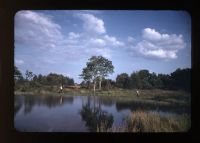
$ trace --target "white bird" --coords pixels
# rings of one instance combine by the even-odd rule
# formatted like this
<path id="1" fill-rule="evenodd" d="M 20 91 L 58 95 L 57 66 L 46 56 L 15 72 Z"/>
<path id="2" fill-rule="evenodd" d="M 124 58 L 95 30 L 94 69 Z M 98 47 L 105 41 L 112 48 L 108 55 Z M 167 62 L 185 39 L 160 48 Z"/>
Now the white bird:
<path id="1" fill-rule="evenodd" d="M 63 92 L 63 88 L 61 84 L 60 88 L 59 93 L 61 92 L 62 93 Z"/>
<path id="2" fill-rule="evenodd" d="M 139 96 L 139 92 L 140 91 L 136 90 L 137 96 Z"/>

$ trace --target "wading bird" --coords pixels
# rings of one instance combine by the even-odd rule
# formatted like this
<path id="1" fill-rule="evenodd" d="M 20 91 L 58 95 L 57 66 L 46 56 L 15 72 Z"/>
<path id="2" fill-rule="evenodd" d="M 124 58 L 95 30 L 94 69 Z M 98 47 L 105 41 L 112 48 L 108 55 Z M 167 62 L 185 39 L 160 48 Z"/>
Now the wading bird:
<path id="1" fill-rule="evenodd" d="M 63 93 L 63 88 L 61 84 L 60 88 L 59 93 Z"/>
<path id="2" fill-rule="evenodd" d="M 139 90 L 136 90 L 137 96 L 139 96 L 140 92 L 139 94 Z"/>

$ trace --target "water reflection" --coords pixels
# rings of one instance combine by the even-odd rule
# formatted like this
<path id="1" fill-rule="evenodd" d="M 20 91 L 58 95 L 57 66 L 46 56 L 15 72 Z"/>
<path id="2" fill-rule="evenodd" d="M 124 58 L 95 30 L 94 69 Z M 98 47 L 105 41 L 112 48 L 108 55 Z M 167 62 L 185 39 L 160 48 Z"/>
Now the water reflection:
<path id="1" fill-rule="evenodd" d="M 166 103 L 146 101 L 144 102 L 140 100 L 126 100 L 114 97 L 85 96 L 70 96 L 66 95 L 52 96 L 46 96 L 38 95 L 31 96 L 25 95 L 27 96 L 15 96 L 14 108 L 15 114 L 15 127 L 21 131 L 68 131 L 66 132 L 74 131 L 85 132 L 89 131 L 94 132 L 101 131 L 108 131 L 107 129 L 117 126 L 123 123 L 123 119 L 131 114 L 131 111 L 142 110 L 156 112 L 163 115 L 167 112 L 174 113 L 189 113 L 190 107 L 179 104 L 168 104 Z M 164 111 L 162 113 L 157 111 Z"/>
<path id="2" fill-rule="evenodd" d="M 100 132 L 105 131 L 110 128 L 111 128 L 113 123 L 114 119 L 113 115 L 101 109 L 101 104 L 99 99 L 96 99 L 96 97 L 90 97 L 89 95 L 88 99 L 88 103 L 87 101 L 85 105 L 82 105 L 82 108 L 80 112 L 82 118 L 86 123 L 86 125 L 89 129 L 89 131 L 94 132 L 98 131 Z M 93 98 L 93 100 L 90 99 Z M 92 101 L 93 103 L 93 104 L 91 103 Z"/>
<path id="3" fill-rule="evenodd" d="M 26 114 L 30 113 L 33 107 L 36 103 L 36 101 L 34 97 L 32 96 L 25 96 L 24 103 L 24 113 Z"/>
<path id="4" fill-rule="evenodd" d="M 149 101 L 142 102 L 144 101 L 137 101 L 133 100 L 131 101 L 127 101 L 125 102 L 121 101 L 117 101 L 116 103 L 116 107 L 117 111 L 122 111 L 120 110 L 128 109 L 132 111 L 140 110 L 147 111 L 151 111 L 151 110 L 167 112 L 180 113 L 178 114 L 186 113 L 190 114 L 190 106 L 179 104 L 170 104 L 166 102 L 160 102 L 162 103 L 157 102 Z"/>
<path id="5" fill-rule="evenodd" d="M 105 105 L 103 106 L 108 106 L 109 107 L 115 104 L 115 100 L 114 102 L 113 98 L 105 97 L 100 97 L 99 100 L 100 104 Z"/>
<path id="6" fill-rule="evenodd" d="M 15 101 L 14 112 L 15 110 L 14 114 L 16 115 L 18 111 L 19 111 L 21 107 L 22 109 L 22 105 L 24 105 L 24 113 L 25 115 L 31 112 L 35 105 L 36 106 L 47 106 L 49 108 L 55 108 L 53 107 L 64 105 L 65 103 L 69 104 L 73 104 L 73 97 L 69 96 L 71 97 L 63 97 L 62 95 L 60 96 L 34 96 L 28 95 L 30 96 L 23 96 L 15 97 Z"/>
<path id="7" fill-rule="evenodd" d="M 61 94 L 60 99 L 60 104 L 62 104 L 63 100 L 63 96 Z"/>
<path id="8" fill-rule="evenodd" d="M 23 104 L 23 102 L 21 98 L 19 97 L 16 98 L 15 96 L 14 107 L 14 117 L 16 115 L 21 108 Z"/>

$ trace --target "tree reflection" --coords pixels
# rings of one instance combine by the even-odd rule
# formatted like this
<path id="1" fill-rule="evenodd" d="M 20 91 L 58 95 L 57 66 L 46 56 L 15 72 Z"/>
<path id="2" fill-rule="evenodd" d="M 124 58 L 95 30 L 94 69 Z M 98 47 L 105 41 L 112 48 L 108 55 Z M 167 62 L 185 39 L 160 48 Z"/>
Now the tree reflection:
<path id="1" fill-rule="evenodd" d="M 99 98 L 99 99 L 102 105 L 103 103 L 104 106 L 108 106 L 109 107 L 115 104 L 115 102 L 112 98 L 106 97 L 107 98 L 101 97 L 103 98 Z"/>
<path id="2" fill-rule="evenodd" d="M 86 125 L 92 133 L 97 131 L 101 132 L 105 131 L 110 128 L 111 128 L 114 120 L 113 121 L 113 116 L 112 114 L 108 114 L 107 112 L 102 110 L 101 107 L 99 100 L 97 100 L 98 102 L 98 106 L 96 103 L 96 100 L 94 96 L 93 105 L 92 107 L 91 102 L 93 100 L 89 99 L 92 97 L 88 97 L 88 101 L 84 106 L 83 104 L 82 109 L 80 113 L 82 118 L 86 123 Z"/>
<path id="3" fill-rule="evenodd" d="M 63 100 L 63 96 L 61 94 L 60 99 L 60 104 L 62 104 Z"/>
<path id="4" fill-rule="evenodd" d="M 23 104 L 21 99 L 20 98 L 16 98 L 15 96 L 14 107 L 14 117 L 16 115 L 21 108 Z"/>
<path id="5" fill-rule="evenodd" d="M 49 95 L 43 96 L 33 96 L 29 95 L 31 96 L 24 96 L 24 114 L 27 114 L 31 112 L 34 106 L 46 105 L 49 108 L 54 108 L 52 107 L 60 106 L 66 103 L 68 104 L 72 104 L 74 99 L 72 98 L 74 97 L 54 96 Z M 16 106 L 15 109 L 16 110 L 15 115 L 16 113 L 22 105 L 18 105 L 19 103 L 17 101 L 17 97 L 15 100 L 17 105 L 14 106 Z M 21 104 L 23 104 L 22 102 Z"/>
<path id="6" fill-rule="evenodd" d="M 24 101 L 24 114 L 26 114 L 30 113 L 32 109 L 36 102 L 35 101 L 33 96 L 25 96 Z"/>
<path id="7" fill-rule="evenodd" d="M 131 101 L 123 102 L 117 101 L 116 104 L 116 108 L 119 113 L 121 110 L 128 109 L 132 111 L 139 110 L 147 111 L 152 110 L 150 111 L 155 110 L 160 110 L 165 112 L 169 112 L 182 113 L 180 114 L 185 113 L 190 113 L 190 108 L 187 106 L 179 104 L 168 104 L 156 102 L 148 101 Z"/>

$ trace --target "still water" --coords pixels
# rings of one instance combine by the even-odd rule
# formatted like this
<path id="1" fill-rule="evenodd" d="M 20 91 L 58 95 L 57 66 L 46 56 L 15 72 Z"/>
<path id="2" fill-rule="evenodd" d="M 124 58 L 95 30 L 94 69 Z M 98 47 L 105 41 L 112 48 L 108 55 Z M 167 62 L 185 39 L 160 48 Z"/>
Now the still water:
<path id="1" fill-rule="evenodd" d="M 100 125 L 104 124 L 104 128 L 110 128 L 114 126 L 118 126 L 122 124 L 126 117 L 128 117 L 133 110 L 129 105 L 120 104 L 114 97 L 109 97 L 87 96 L 32 96 L 15 96 L 15 100 L 14 125 L 16 130 L 24 132 L 85 132 L 95 132 Z"/>

